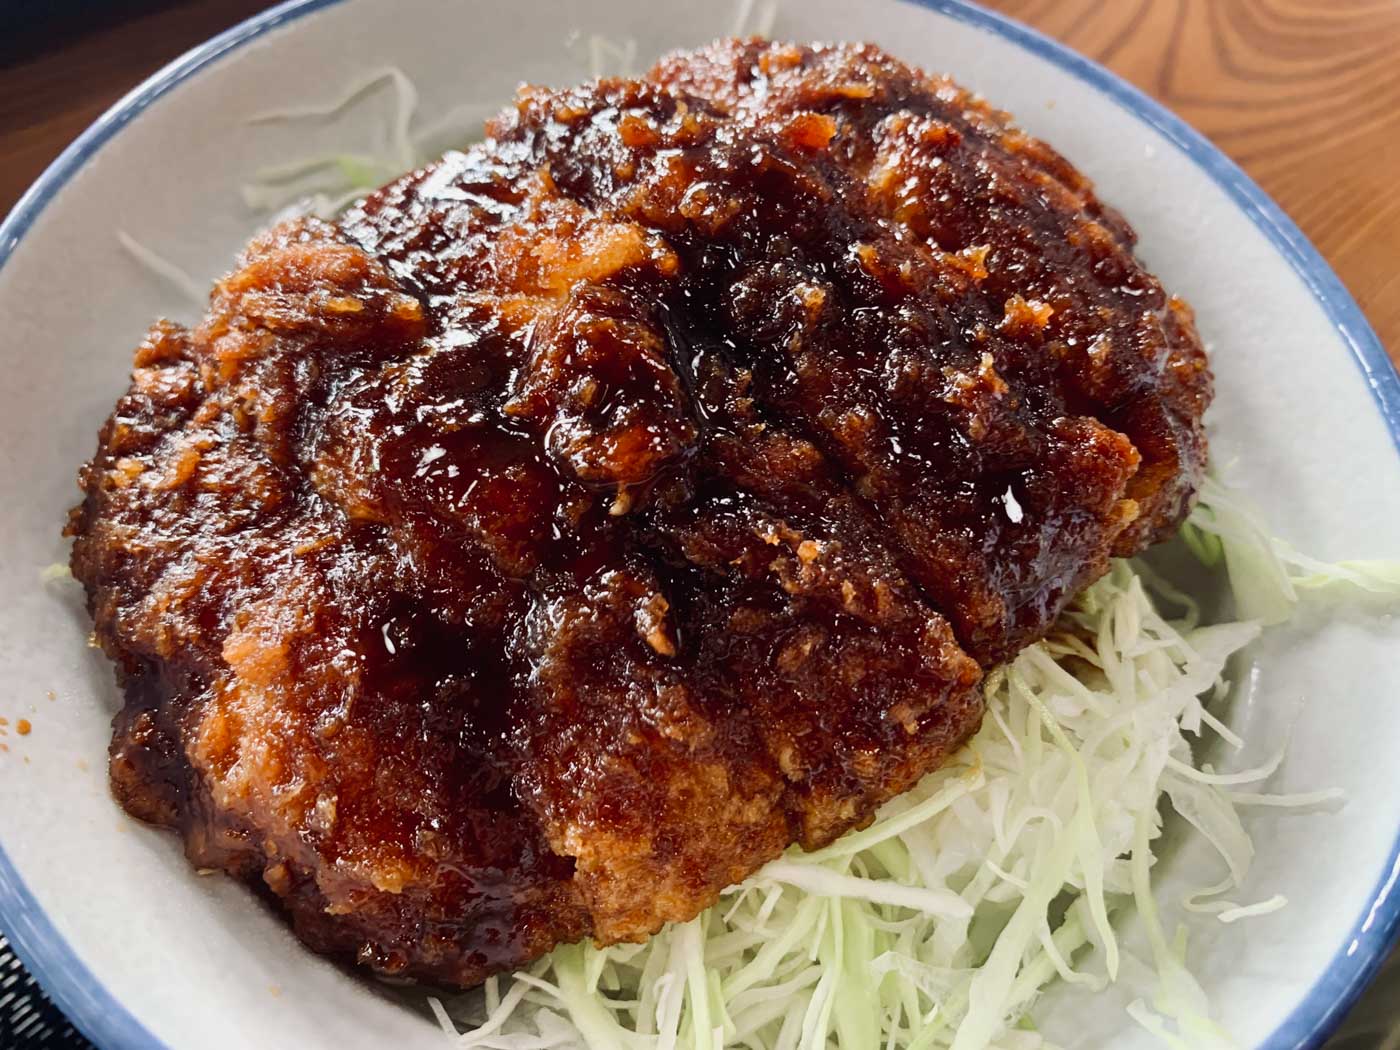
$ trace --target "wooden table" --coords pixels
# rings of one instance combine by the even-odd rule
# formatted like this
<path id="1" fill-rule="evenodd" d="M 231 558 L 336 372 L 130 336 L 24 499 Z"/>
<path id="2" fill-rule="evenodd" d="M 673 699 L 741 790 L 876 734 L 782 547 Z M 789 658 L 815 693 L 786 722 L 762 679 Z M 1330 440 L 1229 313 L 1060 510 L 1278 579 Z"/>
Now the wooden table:
<path id="1" fill-rule="evenodd" d="M 1296 220 L 1358 299 L 1394 359 L 1400 362 L 1400 194 L 1395 187 L 1400 166 L 1400 0 L 986 0 L 988 5 L 1031 24 L 1108 66 L 1180 114 L 1240 163 Z M 16 15 L 0 11 L 0 211 L 4 213 L 58 152 L 116 99 L 154 70 L 211 35 L 266 7 L 264 0 L 205 0 L 108 3 L 78 2 L 79 14 L 47 18 L 43 25 L 6 25 Z M 1380 992 L 1362 1010 L 1386 1010 Z"/>
<path id="2" fill-rule="evenodd" d="M 1358 300 L 1393 357 L 1400 362 L 1400 193 L 1395 190 L 1400 161 L 1400 0 L 989 0 L 989 5 L 1042 29 L 1111 68 L 1172 108 L 1231 155 L 1285 208 L 1328 259 Z M 198 42 L 269 5 L 262 0 L 194 0 L 126 3 L 87 4 L 56 31 L 52 23 L 6 30 L 6 14 L 0 13 L 0 209 L 4 213 L 57 153 L 112 102 L 152 71 Z"/>
<path id="3" fill-rule="evenodd" d="M 1289 214 L 1332 265 L 1366 313 L 1394 361 L 1400 362 L 1400 195 L 1394 188 L 1400 165 L 1400 0 L 991 0 L 986 4 L 1028 23 L 1112 69 L 1175 111 L 1239 163 Z"/>

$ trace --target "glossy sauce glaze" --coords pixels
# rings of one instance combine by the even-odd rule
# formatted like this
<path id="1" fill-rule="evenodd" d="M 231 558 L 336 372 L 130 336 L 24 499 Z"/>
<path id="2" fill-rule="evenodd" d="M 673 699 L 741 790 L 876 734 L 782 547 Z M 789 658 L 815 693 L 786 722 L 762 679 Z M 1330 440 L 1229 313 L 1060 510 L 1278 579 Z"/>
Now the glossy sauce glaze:
<path id="1" fill-rule="evenodd" d="M 1039 635 L 1114 554 L 1132 554 L 1180 523 L 1201 473 L 1210 375 L 1188 311 L 1134 261 L 1131 231 L 1065 160 L 949 81 L 912 70 L 873 48 L 729 42 L 665 59 L 647 76 L 555 91 L 527 87 L 483 143 L 389 184 L 332 224 L 299 219 L 255 239 L 195 330 L 159 323 L 138 351 L 132 385 L 104 429 L 72 522 L 75 569 L 127 692 L 111 752 L 114 791 L 134 815 L 180 828 L 194 864 L 231 871 L 279 900 L 308 944 L 393 974 L 466 985 L 576 938 L 637 939 L 693 914 L 793 841 L 814 849 L 855 825 L 939 763 L 978 726 L 981 673 Z"/>

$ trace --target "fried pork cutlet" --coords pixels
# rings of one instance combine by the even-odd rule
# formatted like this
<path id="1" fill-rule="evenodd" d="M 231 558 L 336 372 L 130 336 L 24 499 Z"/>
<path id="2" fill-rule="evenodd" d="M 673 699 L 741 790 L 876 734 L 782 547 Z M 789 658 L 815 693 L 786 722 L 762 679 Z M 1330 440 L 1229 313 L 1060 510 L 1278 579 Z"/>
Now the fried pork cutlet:
<path id="1" fill-rule="evenodd" d="M 913 70 L 873 47 L 728 42 L 663 60 L 648 76 L 557 91 L 526 87 L 482 143 L 388 184 L 332 222 L 293 220 L 253 240 L 193 330 L 161 321 L 137 349 L 131 385 L 103 430 L 71 523 L 74 568 L 126 695 L 111 749 L 111 786 L 132 815 L 180 830 L 192 862 L 251 882 L 280 906 L 309 946 L 391 974 L 467 986 L 578 938 L 637 940 L 695 913 L 790 844 L 821 847 L 937 766 L 979 726 L 982 673 L 1037 637 L 1114 555 L 1131 555 L 1178 526 L 1202 472 L 1210 374 L 1188 310 L 1133 258 L 1134 233 L 1065 159 L 949 80 Z"/>

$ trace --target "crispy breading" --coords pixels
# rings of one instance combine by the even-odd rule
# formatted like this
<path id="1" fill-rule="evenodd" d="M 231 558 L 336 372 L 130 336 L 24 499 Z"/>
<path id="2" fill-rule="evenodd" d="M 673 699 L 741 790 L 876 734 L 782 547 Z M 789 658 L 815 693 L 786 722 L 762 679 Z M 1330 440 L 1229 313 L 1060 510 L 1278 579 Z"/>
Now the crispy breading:
<path id="1" fill-rule="evenodd" d="M 790 844 L 819 848 L 915 783 L 977 729 L 982 672 L 1040 635 L 1084 585 L 1181 522 L 1202 472 L 1210 375 L 1189 314 L 1132 256 L 1133 233 L 1068 162 L 979 99 L 867 46 L 814 47 L 734 41 L 664 59 L 648 76 L 556 91 L 528 87 L 479 144 L 389 184 L 333 222 L 293 220 L 253 240 L 192 331 L 162 321 L 137 351 L 134 374 L 83 474 L 72 564 L 127 695 L 111 747 L 112 788 L 133 815 L 180 829 L 193 864 L 242 877 L 279 904 L 310 946 L 397 975 L 467 986 L 572 939 L 636 940 L 693 915 Z"/>

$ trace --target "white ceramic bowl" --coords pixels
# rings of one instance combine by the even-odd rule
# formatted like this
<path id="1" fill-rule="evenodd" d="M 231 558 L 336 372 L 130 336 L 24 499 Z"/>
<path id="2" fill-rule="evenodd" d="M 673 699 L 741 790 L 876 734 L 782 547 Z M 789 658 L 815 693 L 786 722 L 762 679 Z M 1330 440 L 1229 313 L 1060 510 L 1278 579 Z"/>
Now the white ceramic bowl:
<path id="1" fill-rule="evenodd" d="M 104 758 L 116 693 L 106 661 L 85 646 L 89 625 L 73 592 L 39 584 L 40 568 L 67 556 L 57 531 L 76 494 L 72 478 L 126 377 L 131 349 L 154 314 L 189 312 L 176 294 L 124 255 L 114 234 L 122 228 L 204 280 L 219 273 L 262 218 L 238 203 L 237 185 L 259 166 L 303 156 L 346 128 L 247 127 L 251 113 L 330 97 L 360 72 L 392 63 L 412 72 L 430 114 L 464 99 L 507 100 L 517 80 L 569 83 L 585 73 L 563 43 L 571 27 L 635 39 L 642 59 L 729 32 L 732 9 L 678 0 L 519 0 L 507 6 L 480 0 L 294 0 L 224 34 L 170 66 L 115 106 L 56 161 L 0 229 L 0 531 L 0 715 L 29 718 L 35 728 L 0 755 L 0 928 L 73 1020 L 103 1048 L 439 1047 L 441 1037 L 428 1020 L 298 947 L 279 921 L 230 880 L 194 878 L 173 837 L 128 820 L 107 796 Z M 1033 32 L 957 0 L 784 0 L 773 35 L 799 39 L 867 39 L 980 90 L 1067 154 L 1138 227 L 1145 263 L 1196 307 L 1218 376 L 1215 453 L 1297 545 L 1326 557 L 1400 555 L 1400 382 L 1353 300 L 1293 225 L 1232 163 L 1177 119 L 1102 69 Z M 1258 648 L 1231 715 L 1261 753 L 1273 750 L 1297 716 L 1287 760 L 1273 782 L 1280 791 L 1341 785 L 1351 800 L 1340 812 L 1257 820 L 1258 857 L 1246 899 L 1285 893 L 1288 909 L 1237 927 L 1203 926 L 1190 958 L 1228 1027 L 1246 1047 L 1314 1047 L 1383 956 L 1399 921 L 1400 676 L 1394 625 L 1346 616 L 1278 636 Z M 1045 1004 L 1046 1027 L 1074 1046 L 1150 1046 L 1111 1003 L 1086 1008 L 1058 995 Z M 1186 849 L 1168 862 L 1168 887 L 1201 882 L 1200 854 Z"/>

